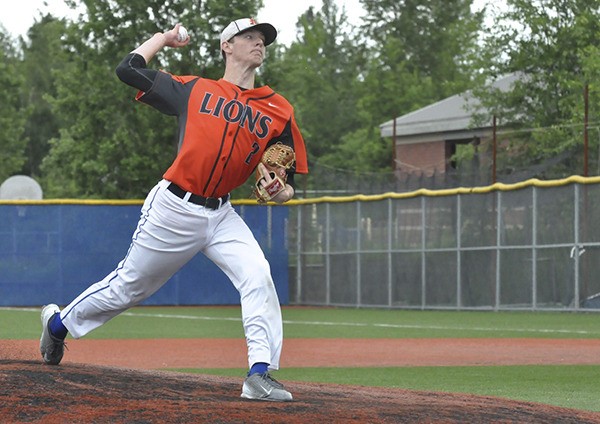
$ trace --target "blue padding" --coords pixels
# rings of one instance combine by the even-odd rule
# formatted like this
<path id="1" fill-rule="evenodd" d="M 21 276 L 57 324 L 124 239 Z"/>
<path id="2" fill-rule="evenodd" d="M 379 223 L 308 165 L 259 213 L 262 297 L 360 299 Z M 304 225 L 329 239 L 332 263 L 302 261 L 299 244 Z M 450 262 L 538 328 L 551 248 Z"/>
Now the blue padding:
<path id="1" fill-rule="evenodd" d="M 141 206 L 85 205 L 0 205 L 0 306 L 39 306 L 50 302 L 65 305 L 91 284 L 100 280 L 114 269 L 126 253 L 139 217 Z M 239 295 L 223 272 L 200 253 L 177 273 L 156 293 L 145 301 L 144 305 L 239 305 Z M 249 225 L 270 263 L 277 290 L 282 304 L 289 303 L 288 276 L 288 253 L 285 241 L 285 229 L 288 207 L 236 206 L 238 211 Z M 271 232 L 268 224 L 271 213 Z"/>

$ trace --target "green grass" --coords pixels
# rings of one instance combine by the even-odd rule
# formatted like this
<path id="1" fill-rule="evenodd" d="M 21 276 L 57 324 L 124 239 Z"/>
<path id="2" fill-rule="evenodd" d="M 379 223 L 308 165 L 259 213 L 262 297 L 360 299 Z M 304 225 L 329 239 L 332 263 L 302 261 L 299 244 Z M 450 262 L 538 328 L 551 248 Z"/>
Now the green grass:
<path id="1" fill-rule="evenodd" d="M 498 312 L 413 311 L 395 310 L 376 310 L 333 308 L 283 308 L 285 338 L 292 338 L 515 338 L 600 338 L 600 313 Z M 92 338 L 243 338 L 239 307 L 138 307 L 127 311 L 85 337 Z M 27 339 L 39 337 L 39 309 L 0 309 L 0 339 Z"/>
<path id="2" fill-rule="evenodd" d="M 283 308 L 285 338 L 558 338 L 595 339 L 600 337 L 600 315 L 595 313 L 487 312 L 374 310 L 334 308 Z M 600 366 L 566 366 L 431 367 L 349 368 L 287 368 L 277 372 L 276 377 L 282 380 L 392 387 L 419 390 L 469 393 L 530 401 L 585 410 L 600 411 L 597 395 L 600 391 Z M 86 338 L 243 338 L 239 307 L 138 307 L 130 310 L 89 334 Z M 0 339 L 38 339 L 40 330 L 39 308 L 0 308 Z M 223 375 L 243 376 L 245 369 L 201 369 L 184 371 Z"/>
<path id="3" fill-rule="evenodd" d="M 600 366 L 589 366 L 507 366 L 449 367 L 392 367 L 370 368 L 287 368 L 276 372 L 275 377 L 282 381 L 294 381 L 373 386 L 454 393 L 464 393 L 543 403 L 570 408 L 600 412 L 598 397 L 600 390 Z M 245 369 L 177 369 L 183 372 L 239 377 L 244 375 Z"/>
<path id="4" fill-rule="evenodd" d="M 477 338 L 600 338 L 600 315 L 593 313 L 574 313 L 510 312 L 403 311 L 329 308 L 292 308 L 284 310 L 286 337 L 296 337 L 387 338 L 443 338 L 448 337 Z"/>

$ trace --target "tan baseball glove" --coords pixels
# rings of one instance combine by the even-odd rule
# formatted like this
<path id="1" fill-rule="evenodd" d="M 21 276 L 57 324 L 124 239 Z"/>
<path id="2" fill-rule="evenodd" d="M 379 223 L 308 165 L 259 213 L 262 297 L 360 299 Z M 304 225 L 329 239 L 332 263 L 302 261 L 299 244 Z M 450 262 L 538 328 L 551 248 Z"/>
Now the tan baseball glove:
<path id="1" fill-rule="evenodd" d="M 267 148 L 263 154 L 255 175 L 256 179 L 255 186 L 253 193 L 259 203 L 265 203 L 270 201 L 286 188 L 287 172 L 295 163 L 295 151 L 290 147 L 279 142 Z"/>

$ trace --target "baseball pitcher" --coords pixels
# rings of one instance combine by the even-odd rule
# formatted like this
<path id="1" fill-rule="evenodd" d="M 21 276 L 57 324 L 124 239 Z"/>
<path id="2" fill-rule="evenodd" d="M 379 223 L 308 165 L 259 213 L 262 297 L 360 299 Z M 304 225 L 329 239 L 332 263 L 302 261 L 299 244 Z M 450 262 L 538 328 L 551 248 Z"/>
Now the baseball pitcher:
<path id="1" fill-rule="evenodd" d="M 283 339 L 281 310 L 268 262 L 251 231 L 229 202 L 230 192 L 254 175 L 256 196 L 259 202 L 284 203 L 294 197 L 294 173 L 308 173 L 305 145 L 295 120 L 293 109 L 287 100 L 267 86 L 255 87 L 256 70 L 264 61 L 267 46 L 274 42 L 278 33 L 272 25 L 244 17 L 232 22 L 221 32 L 220 43 L 226 69 L 221 79 L 213 80 L 195 76 L 178 76 L 147 67 L 152 58 L 163 48 L 185 48 L 191 39 L 179 23 L 169 31 L 155 34 L 125 57 L 115 70 L 121 81 L 139 90 L 135 99 L 161 113 L 177 117 L 179 151 L 174 161 L 147 196 L 129 249 L 123 259 L 110 274 L 84 291 L 62 310 L 53 303 L 42 308 L 42 330 L 40 349 L 45 364 L 58 365 L 63 357 L 65 336 L 80 338 L 122 312 L 148 298 L 196 254 L 203 253 L 223 270 L 240 294 L 242 320 L 246 338 L 249 370 L 242 386 L 241 396 L 250 399 L 291 402 L 292 396 L 269 372 L 278 369 Z"/>

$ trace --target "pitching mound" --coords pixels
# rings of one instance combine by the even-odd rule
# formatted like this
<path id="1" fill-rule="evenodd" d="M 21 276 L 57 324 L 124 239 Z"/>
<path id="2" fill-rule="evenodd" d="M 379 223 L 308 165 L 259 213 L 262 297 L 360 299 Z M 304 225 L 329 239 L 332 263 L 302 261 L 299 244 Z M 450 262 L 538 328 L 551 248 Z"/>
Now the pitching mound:
<path id="1" fill-rule="evenodd" d="M 425 422 L 450 423 L 528 422 L 545 423 L 600 423 L 600 414 L 525 402 L 509 401 L 490 397 L 401 390 L 285 382 L 296 399 L 290 403 L 275 403 L 244 400 L 239 397 L 242 379 L 178 373 L 137 370 L 68 363 L 53 367 L 35 361 L 13 360 L 0 360 L 0 415 L 2 422 L 15 423 L 185 423 L 189 422 L 234 423 L 266 422 L 273 423 L 421 423 Z"/>

